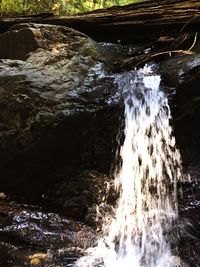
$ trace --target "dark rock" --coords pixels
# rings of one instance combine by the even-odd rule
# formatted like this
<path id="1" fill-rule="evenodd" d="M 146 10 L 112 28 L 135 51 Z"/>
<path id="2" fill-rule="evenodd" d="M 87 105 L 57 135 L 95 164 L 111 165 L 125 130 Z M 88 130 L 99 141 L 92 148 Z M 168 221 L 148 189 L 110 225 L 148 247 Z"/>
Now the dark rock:
<path id="1" fill-rule="evenodd" d="M 93 210 L 93 215 L 91 214 L 92 210 L 89 208 L 102 204 L 100 203 L 109 202 L 110 188 L 108 185 L 110 178 L 108 175 L 103 174 L 96 171 L 85 171 L 77 176 L 72 177 L 63 183 L 59 184 L 48 192 L 45 196 L 46 201 L 51 204 L 52 207 L 56 207 L 57 209 L 61 210 L 63 214 L 67 215 L 69 217 L 81 218 L 83 220 L 87 216 L 88 218 L 88 212 L 90 213 L 90 217 L 92 216 L 96 217 L 96 212 L 97 211 Z M 90 223 L 95 220 L 86 220 Z"/>
<path id="2" fill-rule="evenodd" d="M 178 240 L 179 254 L 180 252 L 181 257 L 188 266 L 192 266 L 196 267 L 200 265 L 200 165 L 195 166 L 193 163 L 187 170 L 191 177 L 190 182 L 184 183 L 182 188 L 183 194 L 179 201 L 179 220 L 174 237 Z"/>
<path id="3" fill-rule="evenodd" d="M 200 65 L 200 56 L 199 54 L 195 54 L 193 55 L 178 55 L 169 59 L 166 60 L 160 63 L 159 71 L 162 75 L 163 81 L 166 85 L 172 87 L 176 87 L 180 85 L 181 83 L 185 81 L 185 76 L 187 76 L 191 70 L 192 70 Z"/>
<path id="4" fill-rule="evenodd" d="M 35 52 L 34 51 L 39 48 L 47 50 L 58 49 L 57 44 L 58 46 L 68 41 L 68 46 L 70 42 L 69 43 L 70 36 L 73 40 L 72 34 L 83 38 L 88 38 L 84 35 L 74 30 L 64 27 L 56 27 L 44 25 L 40 25 L 40 26 L 29 23 L 23 24 L 18 24 L 13 26 L 6 32 L 0 35 L 0 58 L 7 59 L 14 59 L 23 60 L 27 59 L 31 52 Z M 68 36 L 68 40 L 66 40 L 66 36 Z"/>
<path id="5" fill-rule="evenodd" d="M 199 125 L 200 117 L 200 73 L 200 54 L 194 55 L 184 55 L 175 57 L 161 63 L 160 68 L 161 74 L 163 79 L 163 83 L 170 87 L 174 89 L 173 91 L 173 95 L 170 96 L 171 100 L 171 107 L 173 119 L 173 122 L 178 143 L 181 149 L 184 161 L 188 163 L 198 163 L 200 159 L 200 123 Z"/>
<path id="6" fill-rule="evenodd" d="M 113 155 L 113 142 L 118 130 L 118 120 L 119 108 L 112 104 L 112 98 L 115 94 L 116 88 L 113 82 L 114 78 L 108 75 L 103 66 L 103 58 L 95 42 L 84 35 L 66 27 L 28 24 L 22 24 L 12 28 L 7 34 L 12 38 L 13 34 L 20 37 L 14 42 L 16 46 L 21 35 L 25 32 L 34 32 L 33 40 L 37 41 L 38 48 L 34 51 L 32 42 L 27 42 L 28 48 L 23 51 L 24 57 L 28 57 L 25 61 L 6 59 L 0 60 L 0 170 L 1 174 L 0 183 L 1 190 L 7 193 L 14 193 L 30 200 L 41 200 L 42 193 L 59 181 L 78 175 L 85 169 L 95 169 L 108 173 Z M 32 51 L 29 55 L 26 51 Z"/>
<path id="7" fill-rule="evenodd" d="M 28 57 L 28 53 L 34 51 L 38 48 L 39 48 L 39 45 L 36 39 L 36 35 L 33 29 L 29 28 L 26 29 L 16 30 L 9 31 L 0 35 L 0 57 L 2 58 L 19 59 L 24 60 Z"/>
<path id="8" fill-rule="evenodd" d="M 44 262 L 49 266 L 56 266 L 52 264 L 58 261 L 62 250 L 65 251 L 65 258 L 69 257 L 70 251 L 72 252 L 74 247 L 81 249 L 91 245 L 95 238 L 93 229 L 54 213 L 45 212 L 39 207 L 20 205 L 12 201 L 1 201 L 0 204 L 0 262 L 1 266 L 30 266 L 33 259 L 37 258 L 38 266 L 43 266 Z M 74 249 L 73 256 L 74 258 L 77 253 Z"/>
<path id="9" fill-rule="evenodd" d="M 104 58 L 101 52 L 106 50 L 83 34 L 65 27 L 28 24 L 13 26 L 10 31 L 0 36 L 0 48 L 5 46 L 5 42 L 9 44 L 1 56 L 0 69 L 0 187 L 5 193 L 14 195 L 29 202 L 36 202 L 44 205 L 52 212 L 44 211 L 40 207 L 21 205 L 5 200 L 0 202 L 0 266 L 30 266 L 35 257 L 39 266 L 66 266 L 71 256 L 72 262 L 76 256 L 81 254 L 81 249 L 90 246 L 95 240 L 95 233 L 93 229 L 71 219 L 72 218 L 84 220 L 86 224 L 101 229 L 102 221 L 107 214 L 112 215 L 113 211 L 112 205 L 117 197 L 113 189 L 107 187 L 110 177 L 109 172 L 114 156 L 114 149 L 119 123 L 119 115 L 122 110 L 119 104 L 113 77 L 108 72 L 104 64 L 115 57 Z M 165 87 L 176 89 L 174 96 L 170 96 L 176 134 L 180 146 L 185 155 L 184 160 L 193 161 L 199 161 L 198 154 L 200 150 L 199 135 L 200 103 L 200 55 L 182 55 L 170 59 L 159 65 Z M 180 247 L 180 254 L 184 254 L 184 260 L 192 266 L 199 266 L 199 189 L 189 182 L 184 188 L 184 198 L 180 202 L 180 220 L 177 224 L 174 234 L 174 247 Z M 43 252 L 45 258 L 44 262 L 37 256 L 33 256 L 38 252 Z M 192 146 L 193 153 L 189 160 L 188 151 Z M 12 52 L 13 47 L 16 47 L 16 52 Z M 55 211 L 63 214 L 58 215 Z"/>

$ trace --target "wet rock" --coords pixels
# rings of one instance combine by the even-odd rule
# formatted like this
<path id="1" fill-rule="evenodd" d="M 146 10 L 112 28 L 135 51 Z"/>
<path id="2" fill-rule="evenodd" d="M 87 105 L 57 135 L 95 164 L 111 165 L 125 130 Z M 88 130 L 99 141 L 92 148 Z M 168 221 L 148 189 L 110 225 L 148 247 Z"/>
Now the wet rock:
<path id="1" fill-rule="evenodd" d="M 179 218 L 176 226 L 174 231 L 172 235 L 172 240 L 174 240 L 174 247 L 178 247 L 178 251 L 176 248 L 176 253 L 178 253 L 183 261 L 185 262 L 186 266 L 192 266 L 196 267 L 200 265 L 200 205 L 200 165 L 192 165 L 188 167 L 187 171 L 190 175 L 190 181 L 185 182 L 182 186 L 182 193 L 180 198 L 179 196 Z"/>
<path id="2" fill-rule="evenodd" d="M 200 128 L 199 124 L 200 118 L 199 100 L 200 94 L 200 83 L 200 58 L 199 54 L 191 55 L 191 56 L 187 55 L 178 56 L 165 61 L 160 64 L 160 69 L 164 84 L 170 87 L 172 94 L 168 91 L 170 95 L 170 102 L 173 119 L 173 124 L 178 145 L 181 151 L 184 165 L 191 178 L 191 182 L 186 182 L 182 185 L 183 195 L 179 200 L 179 221 L 178 221 L 172 236 L 172 245 L 179 248 L 174 252 L 180 256 L 187 266 L 200 266 L 200 240 L 200 226 L 199 221 L 200 193 L 200 170 L 199 166 L 200 158 L 200 144 L 199 140 L 200 132 Z"/>
<path id="3" fill-rule="evenodd" d="M 31 33 L 32 42 L 26 42 L 27 47 L 15 57 L 8 50 L 11 59 L 1 59 L 0 64 L 0 170 L 1 174 L 0 187 L 6 193 L 12 193 L 30 200 L 41 199 L 42 193 L 59 181 L 67 179 L 78 174 L 87 168 L 101 170 L 109 172 L 111 160 L 113 156 L 113 142 L 118 130 L 119 107 L 112 105 L 112 98 L 116 90 L 113 77 L 108 75 L 103 67 L 104 61 L 96 43 L 84 35 L 67 27 L 46 25 L 22 24 L 14 27 L 7 33 L 10 37 L 10 46 L 21 46 L 20 35 L 26 40 L 26 33 Z M 33 42 L 37 42 L 37 47 L 33 46 Z M 25 59 L 27 60 L 16 60 L 12 58 Z M 0 39 L 5 39 L 1 34 Z"/>
<path id="4" fill-rule="evenodd" d="M 200 143 L 199 139 L 200 133 L 200 127 L 199 123 L 200 119 L 200 100 L 200 89 L 199 91 L 200 83 L 200 57 L 199 53 L 194 55 L 184 55 L 175 57 L 161 63 L 160 66 L 160 70 L 164 84 L 170 87 L 172 93 L 170 97 L 171 101 L 170 105 L 172 110 L 173 122 L 175 129 L 176 138 L 182 152 L 183 158 L 186 164 L 190 164 L 192 162 L 196 164 L 200 161 Z"/>
<path id="5" fill-rule="evenodd" d="M 38 207 L 31 207 L 27 206 L 19 205 L 13 202 L 7 203 L 5 202 L 0 205 L 1 218 L 0 223 L 0 231 L 1 239 L 8 240 L 12 240 L 13 244 L 24 244 L 37 247 L 54 248 L 65 246 L 78 244 L 80 247 L 84 247 L 87 242 L 83 234 L 82 235 L 82 242 L 79 237 L 84 230 L 89 229 L 88 228 L 72 220 L 67 219 L 64 217 L 54 213 L 50 213 L 42 211 L 42 209 Z M 91 233 L 90 240 L 92 236 L 92 231 Z M 85 243 L 83 240 L 85 239 Z"/>
<path id="6" fill-rule="evenodd" d="M 68 256 L 67 250 L 72 251 L 72 247 L 85 248 L 95 241 L 95 237 L 93 229 L 80 223 L 68 219 L 55 213 L 49 213 L 44 211 L 39 207 L 23 205 L 18 204 L 12 201 L 1 201 L 0 204 L 0 262 L 1 266 L 24 266 L 35 265 L 42 266 L 46 262 L 49 267 L 52 262 L 56 261 L 59 256 L 59 251 L 66 250 L 65 256 Z M 77 254 L 74 251 L 74 256 Z"/>
<path id="7" fill-rule="evenodd" d="M 77 176 L 73 177 L 62 183 L 58 183 L 57 186 L 50 190 L 44 197 L 48 203 L 60 210 L 64 214 L 70 217 L 85 219 L 87 216 L 87 223 L 92 224 L 95 220 L 97 215 L 95 206 L 96 207 L 102 203 L 110 203 L 111 188 L 109 184 L 110 178 L 109 176 L 93 170 L 94 171 L 85 171 Z M 90 221 L 89 216 L 91 219 Z"/>
<path id="8" fill-rule="evenodd" d="M 176 87 L 178 86 L 185 81 L 185 77 L 189 74 L 190 71 L 196 68 L 200 65 L 200 56 L 197 52 L 197 54 L 191 55 L 178 55 L 164 61 L 160 62 L 159 72 L 161 73 L 163 80 L 165 84 L 171 87 Z"/>

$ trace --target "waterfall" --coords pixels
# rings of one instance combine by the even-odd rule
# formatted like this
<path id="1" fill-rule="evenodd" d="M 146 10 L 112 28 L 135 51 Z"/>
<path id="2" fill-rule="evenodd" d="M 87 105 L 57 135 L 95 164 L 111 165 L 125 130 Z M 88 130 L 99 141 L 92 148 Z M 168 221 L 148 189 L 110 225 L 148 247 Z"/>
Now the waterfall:
<path id="1" fill-rule="evenodd" d="M 103 226 L 103 235 L 96 246 L 91 248 L 86 251 L 86 255 L 79 259 L 75 264 L 76 267 L 89 267 L 93 266 L 118 267 L 166 267 L 177 266 L 171 251 L 170 236 L 174 220 L 178 217 L 177 200 L 177 181 L 182 178 L 181 162 L 180 155 L 175 146 L 175 139 L 172 135 L 172 129 L 169 123 L 171 116 L 166 95 L 159 89 L 160 83 L 160 76 L 151 73 L 150 68 L 146 67 L 138 71 L 134 71 L 130 73 L 123 79 L 119 79 L 118 84 L 124 95 L 124 113 L 125 119 L 124 142 L 121 147 L 120 154 L 122 162 L 121 166 L 115 176 L 115 188 L 119 195 L 119 199 L 113 217 L 109 223 Z"/>

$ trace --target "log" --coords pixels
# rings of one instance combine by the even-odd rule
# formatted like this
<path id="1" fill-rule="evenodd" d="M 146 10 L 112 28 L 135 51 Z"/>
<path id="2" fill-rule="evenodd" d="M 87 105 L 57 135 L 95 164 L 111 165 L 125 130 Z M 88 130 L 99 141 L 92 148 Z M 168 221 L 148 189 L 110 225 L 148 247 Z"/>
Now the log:
<path id="1" fill-rule="evenodd" d="M 18 23 L 27 23 L 27 22 L 48 24 L 63 25 L 76 29 L 90 36 L 97 41 L 105 41 L 116 42 L 120 40 L 124 43 L 136 43 L 146 41 L 156 40 L 158 37 L 168 35 L 176 35 L 182 32 L 196 32 L 200 31 L 200 0 L 155 0 L 151 1 L 127 5 L 128 6 L 114 7 L 85 13 L 74 16 L 53 16 L 50 14 L 47 16 L 42 15 L 11 18 L 0 18 L 0 33 L 4 32 L 8 30 L 11 25 Z"/>

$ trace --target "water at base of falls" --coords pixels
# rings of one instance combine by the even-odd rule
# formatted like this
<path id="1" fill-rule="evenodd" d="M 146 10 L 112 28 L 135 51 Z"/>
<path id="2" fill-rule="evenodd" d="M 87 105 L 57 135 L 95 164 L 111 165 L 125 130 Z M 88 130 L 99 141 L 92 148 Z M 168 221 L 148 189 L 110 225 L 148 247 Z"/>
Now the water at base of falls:
<path id="1" fill-rule="evenodd" d="M 172 254 L 170 243 L 170 234 L 174 220 L 177 218 L 177 190 L 176 186 L 177 182 L 182 176 L 180 155 L 175 146 L 175 140 L 172 134 L 172 130 L 169 124 L 170 112 L 166 96 L 159 88 L 160 82 L 160 76 L 152 74 L 148 67 L 128 74 L 126 78 L 118 81 L 119 88 L 123 89 L 125 108 L 125 117 L 124 144 L 122 145 L 120 155 L 122 160 L 122 164 L 119 171 L 115 176 L 115 186 L 116 190 L 119 194 L 119 199 L 115 210 L 115 214 L 108 224 L 103 225 L 103 234 L 96 246 L 91 248 L 86 251 L 86 255 L 79 259 L 75 264 L 76 267 L 89 267 L 93 266 L 118 267 L 171 267 L 180 266 L 176 258 Z"/>

